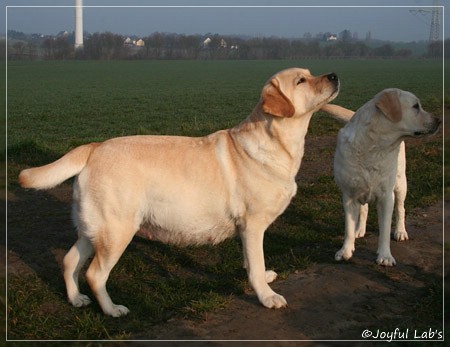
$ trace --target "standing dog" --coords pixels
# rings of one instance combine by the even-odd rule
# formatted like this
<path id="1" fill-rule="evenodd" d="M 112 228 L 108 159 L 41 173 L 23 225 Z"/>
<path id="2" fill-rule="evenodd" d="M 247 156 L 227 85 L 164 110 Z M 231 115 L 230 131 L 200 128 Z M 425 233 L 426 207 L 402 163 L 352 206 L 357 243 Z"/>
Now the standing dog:
<path id="1" fill-rule="evenodd" d="M 304 151 L 305 137 L 312 114 L 336 97 L 339 90 L 339 82 L 335 73 L 314 77 L 307 69 L 292 68 L 280 72 L 271 78 L 263 89 L 261 99 L 249 117 L 236 127 L 199 138 L 159 136 L 137 136 L 114 138 L 101 143 L 93 143 L 77 147 L 55 162 L 41 167 L 23 170 L 18 178 L 23 188 L 49 189 L 76 175 L 73 191 L 73 216 L 78 232 L 78 239 L 64 259 L 64 274 L 69 302 L 78 307 L 89 304 L 91 299 L 79 292 L 78 277 L 81 268 L 90 256 L 95 254 L 85 276 L 104 313 L 116 317 L 127 314 L 129 310 L 124 306 L 114 304 L 107 292 L 106 285 L 110 272 L 136 233 L 147 238 L 180 245 L 217 243 L 238 233 L 243 243 L 244 263 L 250 283 L 262 304 L 270 309 L 286 306 L 286 300 L 267 285 L 278 276 L 274 271 L 265 271 L 263 240 L 265 230 L 286 208 L 297 190 L 295 178 L 300 166 Z"/>
<path id="2" fill-rule="evenodd" d="M 404 141 L 401 140 L 398 160 L 396 180 L 394 188 L 395 208 L 396 226 L 393 235 L 395 240 L 400 241 L 404 241 L 409 239 L 405 224 L 405 209 L 404 205 L 407 193 L 406 161 L 406 153 Z M 321 110 L 330 113 L 334 118 L 343 122 L 348 123 L 355 113 L 355 112 L 337 105 L 328 104 L 322 107 Z M 360 206 L 360 211 L 356 226 L 355 235 L 356 238 L 363 238 L 366 232 L 366 226 L 368 214 L 368 203 Z"/>
<path id="3" fill-rule="evenodd" d="M 348 124 L 339 133 L 334 162 L 334 173 L 336 182 L 343 192 L 343 202 L 345 213 L 345 237 L 343 246 L 335 255 L 336 260 L 348 259 L 352 257 L 355 247 L 355 237 L 363 236 L 367 214 L 367 203 L 376 201 L 379 223 L 378 264 L 392 267 L 396 262 L 390 251 L 390 235 L 392 216 L 394 204 L 394 187 L 406 194 L 405 155 L 403 139 L 407 137 L 420 137 L 434 134 L 439 127 L 440 123 L 439 119 L 424 111 L 421 106 L 419 99 L 411 93 L 397 89 L 386 89 L 378 94 L 371 100 L 359 109 Z M 403 230 L 400 224 L 397 228 L 397 239 L 408 238 L 403 223 Z M 404 222 L 404 209 L 397 212 L 397 222 Z M 402 209 L 404 196 L 399 195 Z M 356 231 L 359 218 L 360 223 L 358 233 Z"/>

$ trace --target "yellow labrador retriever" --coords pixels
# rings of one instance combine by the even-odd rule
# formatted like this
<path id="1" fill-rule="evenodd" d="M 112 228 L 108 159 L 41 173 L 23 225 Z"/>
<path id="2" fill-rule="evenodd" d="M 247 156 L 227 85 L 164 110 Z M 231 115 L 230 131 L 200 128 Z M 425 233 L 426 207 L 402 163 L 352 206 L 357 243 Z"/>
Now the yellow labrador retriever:
<path id="1" fill-rule="evenodd" d="M 367 202 L 376 201 L 379 221 L 378 264 L 392 267 L 396 262 L 390 251 L 390 236 L 392 216 L 395 196 L 397 200 L 397 229 L 394 235 L 397 240 L 407 239 L 407 235 L 404 225 L 404 209 L 403 204 L 406 193 L 405 156 L 405 148 L 403 140 L 406 137 L 420 137 L 434 134 L 439 128 L 440 120 L 422 109 L 419 99 L 411 93 L 397 89 L 385 89 L 359 109 L 349 122 L 339 133 L 334 162 L 334 171 L 335 179 L 343 194 L 343 202 L 345 214 L 345 237 L 343 246 L 335 255 L 335 260 L 350 259 L 355 249 L 355 237 L 363 237 L 365 230 L 365 224 L 367 216 Z"/>
<path id="2" fill-rule="evenodd" d="M 286 300 L 267 285 L 278 276 L 274 271 L 265 271 L 263 240 L 265 230 L 286 208 L 297 190 L 295 177 L 299 169 L 304 151 L 305 137 L 312 114 L 336 97 L 339 90 L 339 78 L 333 73 L 315 77 L 307 69 L 291 68 L 278 73 L 269 80 L 263 89 L 260 101 L 247 119 L 232 129 L 222 130 L 204 137 L 138 136 L 114 138 L 101 143 L 86 144 L 74 149 L 58 160 L 45 166 L 23 170 L 18 177 L 23 188 L 49 189 L 76 175 L 73 191 L 73 216 L 78 232 L 78 240 L 64 258 L 64 274 L 69 302 L 78 307 L 89 304 L 91 299 L 79 292 L 78 281 L 79 271 L 90 256 L 95 254 L 86 274 L 88 282 L 104 313 L 116 317 L 127 314 L 129 310 L 124 306 L 114 304 L 107 292 L 106 285 L 110 272 L 135 234 L 159 241 L 181 245 L 217 243 L 236 234 L 240 235 L 243 244 L 244 262 L 250 283 L 262 304 L 270 309 L 286 306 Z M 340 107 L 329 106 L 327 110 L 339 117 Z"/>

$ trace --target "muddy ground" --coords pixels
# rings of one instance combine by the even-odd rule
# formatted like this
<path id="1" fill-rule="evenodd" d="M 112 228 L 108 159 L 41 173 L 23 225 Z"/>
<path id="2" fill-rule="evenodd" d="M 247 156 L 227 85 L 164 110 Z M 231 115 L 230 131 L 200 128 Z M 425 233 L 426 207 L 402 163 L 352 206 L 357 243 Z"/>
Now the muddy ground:
<path id="1" fill-rule="evenodd" d="M 437 313 L 430 324 L 430 308 L 436 307 L 428 301 L 436 299 L 430 292 L 442 287 L 443 265 L 443 205 L 442 200 L 426 209 L 407 211 L 407 228 L 410 238 L 407 242 L 391 242 L 392 252 L 397 261 L 397 267 L 387 268 L 376 265 L 377 232 L 369 231 L 365 238 L 357 241 L 356 251 L 351 261 L 337 263 L 317 263 L 304 270 L 290 275 L 287 279 L 277 281 L 271 285 L 273 289 L 284 296 L 288 302 L 288 308 L 277 310 L 264 309 L 258 302 L 253 292 L 240 296 L 235 296 L 226 309 L 206 315 L 205 320 L 173 320 L 131 337 L 135 340 L 304 340 L 364 340 L 363 334 L 367 329 L 374 334 L 385 334 L 398 328 L 400 332 L 408 332 L 408 338 L 413 339 L 426 328 L 442 331 L 442 321 Z M 32 268 L 30 251 L 37 245 L 30 245 L 25 234 L 22 241 L 16 237 L 8 250 L 8 272 L 12 274 L 33 271 L 44 276 L 46 271 L 53 271 L 60 266 L 64 253 L 60 249 L 69 249 L 73 240 L 66 240 L 58 225 L 52 225 L 52 215 L 70 211 L 71 186 L 65 184 L 53 191 L 52 195 L 57 196 L 60 203 L 41 201 L 38 206 L 29 203 L 35 193 L 16 189 L 9 192 L 8 199 L 13 202 L 28 201 L 27 209 L 10 211 L 9 222 L 23 220 L 27 226 L 32 226 L 35 219 L 48 218 L 48 234 L 43 241 L 50 251 L 42 253 L 40 264 L 46 263 L 51 269 Z M 309 141 L 309 154 L 302 166 L 301 178 L 307 180 L 326 163 L 328 171 L 330 163 L 313 155 L 314 150 L 324 138 Z M 421 325 L 422 317 L 431 327 Z M 40 200 L 34 199 L 35 204 Z"/>

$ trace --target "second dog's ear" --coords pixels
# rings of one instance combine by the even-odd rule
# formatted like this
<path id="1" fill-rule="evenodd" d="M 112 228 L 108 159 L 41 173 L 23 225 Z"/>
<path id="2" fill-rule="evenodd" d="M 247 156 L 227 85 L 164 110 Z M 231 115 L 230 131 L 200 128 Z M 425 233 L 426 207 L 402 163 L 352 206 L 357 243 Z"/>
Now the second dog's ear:
<path id="1" fill-rule="evenodd" d="M 263 89 L 262 100 L 263 101 L 262 105 L 263 111 L 270 114 L 274 116 L 283 117 L 291 117 L 295 114 L 295 109 L 292 103 L 280 89 L 279 82 L 277 78 L 273 78 Z"/>
<path id="2" fill-rule="evenodd" d="M 388 90 L 384 92 L 380 95 L 378 100 L 376 103 L 376 107 L 390 120 L 395 123 L 400 121 L 402 117 L 402 111 L 397 90 Z"/>

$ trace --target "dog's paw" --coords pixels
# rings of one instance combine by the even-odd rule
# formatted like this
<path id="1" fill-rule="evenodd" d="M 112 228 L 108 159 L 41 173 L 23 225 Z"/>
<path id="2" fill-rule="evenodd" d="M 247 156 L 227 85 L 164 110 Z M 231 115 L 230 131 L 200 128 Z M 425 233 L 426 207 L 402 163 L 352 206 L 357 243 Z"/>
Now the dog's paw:
<path id="1" fill-rule="evenodd" d="M 81 307 L 89 305 L 91 303 L 91 299 L 86 295 L 82 294 L 78 294 L 74 299 L 71 299 L 69 300 L 74 307 Z"/>
<path id="2" fill-rule="evenodd" d="M 353 248 L 348 248 L 342 247 L 335 255 L 335 260 L 340 261 L 344 259 L 345 260 L 349 260 L 352 256 L 355 249 Z"/>
<path id="3" fill-rule="evenodd" d="M 384 254 L 386 255 L 380 254 L 376 260 L 377 264 L 384 266 L 393 266 L 397 263 L 396 262 L 394 258 L 391 254 Z"/>
<path id="4" fill-rule="evenodd" d="M 266 272 L 265 270 L 265 277 L 266 283 L 272 283 L 277 277 L 278 276 L 277 273 L 271 270 L 267 270 Z"/>
<path id="5" fill-rule="evenodd" d="M 113 317 L 118 317 L 126 315 L 131 311 L 126 307 L 121 305 L 114 305 L 113 303 L 113 307 L 109 310 L 104 312 L 104 313 Z"/>
<path id="6" fill-rule="evenodd" d="M 408 234 L 406 231 L 395 231 L 394 234 L 394 239 L 397 241 L 405 241 L 409 239 Z"/>
<path id="7" fill-rule="evenodd" d="M 284 297 L 278 294 L 274 293 L 275 294 L 266 297 L 261 300 L 261 302 L 265 307 L 270 308 L 278 309 L 279 308 L 286 307 L 287 303 Z"/>

